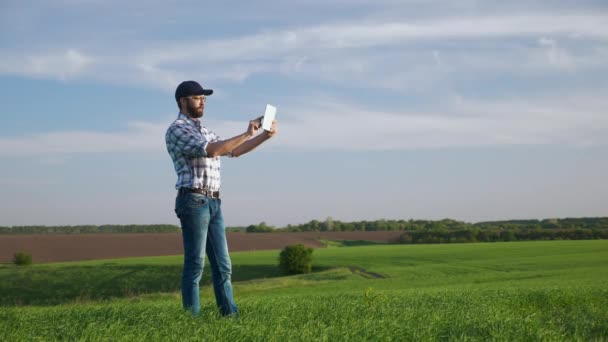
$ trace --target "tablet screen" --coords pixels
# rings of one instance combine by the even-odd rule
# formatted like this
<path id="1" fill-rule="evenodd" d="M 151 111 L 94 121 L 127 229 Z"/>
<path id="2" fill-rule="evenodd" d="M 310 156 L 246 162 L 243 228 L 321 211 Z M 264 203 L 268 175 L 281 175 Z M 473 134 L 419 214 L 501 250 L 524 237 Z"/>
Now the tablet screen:
<path id="1" fill-rule="evenodd" d="M 266 107 L 263 120 L 262 123 L 262 128 L 267 131 L 270 131 L 271 127 L 276 115 L 277 108 L 267 103 Z"/>

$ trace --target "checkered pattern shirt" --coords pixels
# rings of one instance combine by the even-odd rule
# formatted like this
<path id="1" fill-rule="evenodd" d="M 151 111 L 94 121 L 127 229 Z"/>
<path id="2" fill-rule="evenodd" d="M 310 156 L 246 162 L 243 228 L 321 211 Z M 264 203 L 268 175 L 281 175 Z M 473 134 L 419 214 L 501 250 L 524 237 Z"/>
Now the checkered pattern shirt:
<path id="1" fill-rule="evenodd" d="M 200 120 L 195 120 L 180 112 L 176 120 L 171 124 L 166 133 L 165 138 L 167 150 L 173 161 L 175 170 L 178 177 L 175 189 L 186 188 L 207 189 L 213 191 L 219 191 L 221 183 L 220 178 L 220 157 L 207 158 L 206 148 L 208 144 L 221 139 L 212 131 L 201 125 Z"/>

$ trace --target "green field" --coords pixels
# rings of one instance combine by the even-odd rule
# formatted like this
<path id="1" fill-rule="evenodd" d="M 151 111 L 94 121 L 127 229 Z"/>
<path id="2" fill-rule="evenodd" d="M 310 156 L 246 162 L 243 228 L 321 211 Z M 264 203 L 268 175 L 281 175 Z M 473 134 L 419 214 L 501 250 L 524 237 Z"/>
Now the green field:
<path id="1" fill-rule="evenodd" d="M 608 240 L 432 245 L 378 245 L 324 248 L 315 250 L 313 255 L 314 273 L 306 275 L 281 277 L 277 269 L 279 251 L 233 253 L 235 295 L 242 314 L 236 320 L 217 316 L 212 291 L 206 278 L 201 292 L 203 309 L 201 317 L 191 317 L 182 311 L 179 295 L 181 257 L 160 257 L 35 265 L 28 267 L 0 266 L 0 341 L 35 340 L 147 341 L 156 340 L 236 341 L 333 340 L 501 340 L 505 341 L 538 340 L 608 340 Z"/>

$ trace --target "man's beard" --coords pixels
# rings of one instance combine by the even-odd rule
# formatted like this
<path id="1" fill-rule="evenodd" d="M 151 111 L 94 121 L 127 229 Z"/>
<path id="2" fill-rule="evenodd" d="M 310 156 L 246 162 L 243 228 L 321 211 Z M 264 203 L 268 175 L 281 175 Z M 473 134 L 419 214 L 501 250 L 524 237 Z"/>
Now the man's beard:
<path id="1" fill-rule="evenodd" d="M 191 105 L 189 101 L 187 104 L 187 108 L 188 112 L 192 118 L 199 118 L 203 116 L 203 109 L 199 108 L 201 107 Z"/>

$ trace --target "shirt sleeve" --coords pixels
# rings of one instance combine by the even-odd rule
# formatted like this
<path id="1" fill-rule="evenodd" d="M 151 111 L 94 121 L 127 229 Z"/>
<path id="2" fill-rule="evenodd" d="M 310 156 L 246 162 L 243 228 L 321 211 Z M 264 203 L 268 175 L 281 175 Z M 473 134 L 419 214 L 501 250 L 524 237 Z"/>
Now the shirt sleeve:
<path id="1" fill-rule="evenodd" d="M 221 140 L 219 136 L 213 131 L 209 130 L 209 133 L 211 137 L 210 142 L 216 142 Z"/>
<path id="2" fill-rule="evenodd" d="M 173 124 L 167 132 L 167 143 L 172 148 L 179 151 L 186 156 L 191 158 L 198 157 L 207 157 L 206 148 L 209 142 L 205 140 L 201 134 L 198 134 L 193 130 L 183 124 Z"/>

